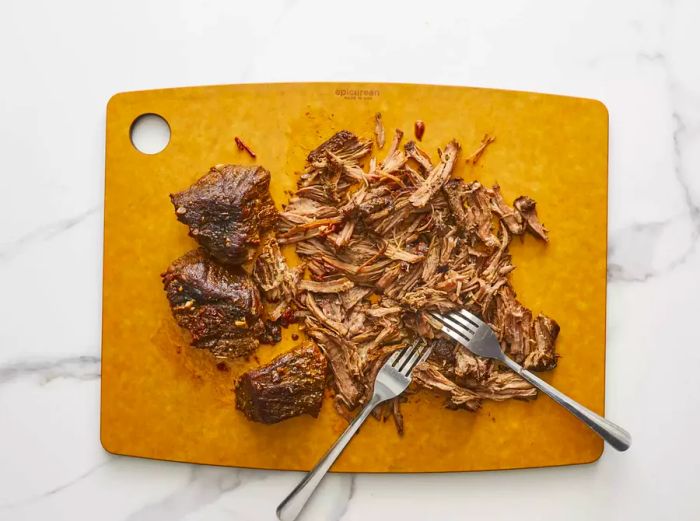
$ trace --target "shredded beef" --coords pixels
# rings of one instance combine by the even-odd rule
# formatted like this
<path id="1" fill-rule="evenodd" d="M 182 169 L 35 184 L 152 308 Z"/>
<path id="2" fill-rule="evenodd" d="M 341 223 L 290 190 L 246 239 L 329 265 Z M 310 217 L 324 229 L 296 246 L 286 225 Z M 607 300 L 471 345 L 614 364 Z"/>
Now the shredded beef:
<path id="1" fill-rule="evenodd" d="M 489 187 L 453 176 L 461 146 L 452 139 L 432 157 L 411 140 L 402 147 L 403 132 L 397 128 L 382 158 L 371 155 L 372 141 L 342 129 L 310 152 L 294 193 L 278 217 L 268 193 L 269 173 L 260 167 L 219 166 L 184 192 L 171 196 L 178 219 L 190 226 L 190 233 L 222 266 L 199 249 L 176 261 L 162 277 L 176 321 L 192 333 L 193 345 L 210 349 L 218 356 L 237 356 L 251 352 L 259 342 L 279 342 L 282 327 L 296 321 L 313 344 L 285 354 L 242 377 L 237 388 L 237 405 L 251 420 L 269 423 L 300 414 L 318 415 L 328 366 L 336 409 L 344 415 L 369 400 L 375 376 L 388 356 L 418 335 L 430 341 L 432 352 L 428 360 L 414 370 L 414 385 L 443 393 L 449 408 L 476 411 L 484 400 L 533 399 L 536 389 L 497 362 L 477 357 L 444 336 L 431 313 L 463 308 L 478 314 L 492 326 L 506 354 L 530 370 L 549 370 L 557 365 L 555 342 L 560 329 L 555 320 L 527 309 L 518 299 L 508 276 L 514 268 L 509 251 L 510 240 L 527 232 L 546 242 L 549 235 L 537 216 L 535 200 L 521 195 L 509 206 L 499 186 Z M 404 427 L 398 399 L 375 414 L 382 419 L 391 414 L 400 433 Z M 466 160 L 475 165 L 494 138 L 487 135 Z M 290 268 L 280 247 L 290 244 L 303 262 Z M 375 140 L 381 149 L 385 139 L 381 115 L 375 115 Z M 253 259 L 252 278 L 233 265 Z"/>
<path id="2" fill-rule="evenodd" d="M 536 237 L 546 242 L 548 241 L 548 236 L 546 228 L 539 222 L 536 210 L 536 202 L 531 198 L 524 196 L 520 196 L 515 200 L 514 205 L 526 223 L 528 231 L 529 231 Z"/>
<path id="3" fill-rule="evenodd" d="M 534 388 L 496 362 L 476 357 L 439 333 L 439 327 L 427 312 L 467 308 L 490 322 L 507 353 L 531 370 L 551 369 L 557 363 L 554 345 L 558 329 L 554 321 L 543 316 L 536 317 L 517 300 L 507 275 L 514 269 L 508 249 L 511 238 L 527 231 L 546 241 L 546 230 L 538 220 L 533 200 L 520 196 L 511 207 L 505 201 L 498 185 L 493 188 L 451 177 L 461 147 L 455 140 L 448 142 L 435 161 L 412 141 L 400 148 L 403 133 L 397 129 L 383 159 L 368 156 L 370 143 L 345 130 L 337 133 L 309 154 L 307 167 L 277 226 L 281 242 L 294 244 L 297 253 L 307 264 L 312 279 L 299 281 L 297 301 L 307 334 L 317 341 L 330 363 L 338 405 L 346 411 L 368 400 L 374 377 L 387 353 L 402 346 L 414 334 L 431 340 L 431 358 L 415 371 L 416 384 L 447 394 L 447 407 L 477 410 L 482 400 L 529 399 L 535 396 Z M 487 135 L 477 149 L 468 156 L 468 163 L 476 163 L 493 139 Z M 392 408 L 396 423 L 403 426 L 397 411 Z"/>

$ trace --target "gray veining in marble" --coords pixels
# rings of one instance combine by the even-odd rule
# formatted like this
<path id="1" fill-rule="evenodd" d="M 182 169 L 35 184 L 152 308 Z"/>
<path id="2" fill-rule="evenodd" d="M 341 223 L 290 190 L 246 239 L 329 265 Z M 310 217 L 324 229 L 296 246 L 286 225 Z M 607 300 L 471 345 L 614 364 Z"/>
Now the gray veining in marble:
<path id="1" fill-rule="evenodd" d="M 101 207 L 96 206 L 88 209 L 74 216 L 51 222 L 32 231 L 12 241 L 5 243 L 0 243 L 0 262 L 11 258 L 18 254 L 28 245 L 43 242 L 53 238 L 80 224 L 90 217 L 97 215 Z"/>

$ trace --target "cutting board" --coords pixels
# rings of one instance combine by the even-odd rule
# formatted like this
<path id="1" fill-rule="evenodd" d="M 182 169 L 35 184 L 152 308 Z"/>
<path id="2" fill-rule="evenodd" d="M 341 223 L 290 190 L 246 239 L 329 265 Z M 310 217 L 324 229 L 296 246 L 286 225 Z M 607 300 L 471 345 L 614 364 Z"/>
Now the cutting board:
<path id="1" fill-rule="evenodd" d="M 240 374 L 297 345 L 291 327 L 277 346 L 261 346 L 252 359 L 220 363 L 206 352 L 188 347 L 185 335 L 174 323 L 159 278 L 170 262 L 196 245 L 175 217 L 168 195 L 186 188 L 217 163 L 261 164 L 272 173 L 271 193 L 278 207 L 285 203 L 310 150 L 338 130 L 346 129 L 371 138 L 375 112 L 382 112 L 389 142 L 396 127 L 412 137 L 415 119 L 425 120 L 424 148 L 432 154 L 454 137 L 464 148 L 455 173 L 488 185 L 498 182 L 508 203 L 523 193 L 536 199 L 541 219 L 551 231 L 549 245 L 529 237 L 514 240 L 510 248 L 516 268 L 511 280 L 524 305 L 554 317 L 562 327 L 556 350 L 561 354 L 557 369 L 541 374 L 545 380 L 598 413 L 604 414 L 608 115 L 604 105 L 595 100 L 499 90 L 402 84 L 267 84 L 185 88 L 122 93 L 111 98 L 107 106 L 101 417 L 101 443 L 110 453 L 178 461 L 255 468 L 309 470 L 346 426 L 327 397 L 318 419 L 303 415 L 271 426 L 250 422 L 234 407 L 233 381 Z M 427 472 L 502 469 L 587 463 L 601 457 L 603 445 L 599 438 L 544 395 L 533 401 L 486 402 L 478 413 L 445 410 L 440 396 L 420 390 L 404 404 L 405 434 L 399 437 L 392 422 L 369 420 L 334 466 L 335 471 L 372 472 Z M 136 118 L 149 112 L 163 116 L 171 128 L 171 141 L 162 152 L 150 156 L 136 150 L 130 140 L 130 127 Z M 463 160 L 487 132 L 497 138 L 474 167 Z M 256 161 L 236 148 L 233 137 L 240 136 L 257 154 Z"/>

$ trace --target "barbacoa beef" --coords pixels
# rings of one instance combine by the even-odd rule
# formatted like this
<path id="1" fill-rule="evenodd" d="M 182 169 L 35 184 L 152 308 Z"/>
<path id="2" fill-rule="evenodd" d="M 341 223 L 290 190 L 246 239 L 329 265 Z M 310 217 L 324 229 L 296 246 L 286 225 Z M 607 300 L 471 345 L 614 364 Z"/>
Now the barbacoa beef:
<path id="1" fill-rule="evenodd" d="M 460 145 L 452 139 L 432 158 L 412 141 L 400 148 L 403 133 L 398 129 L 382 157 L 368 157 L 371 143 L 343 130 L 337 133 L 309 154 L 306 167 L 278 223 L 278 241 L 294 245 L 297 253 L 306 263 L 311 279 L 298 282 L 294 298 L 307 335 L 314 339 L 328 360 L 338 407 L 350 410 L 365 403 L 373 384 L 372 377 L 386 355 L 416 334 L 433 342 L 433 355 L 414 372 L 417 385 L 445 393 L 447 407 L 477 410 L 483 400 L 532 399 L 537 395 L 535 389 L 517 375 L 488 360 L 477 358 L 444 337 L 428 312 L 466 308 L 484 318 L 493 327 L 506 353 L 530 370 L 548 370 L 556 366 L 555 340 L 559 331 L 555 321 L 543 315 L 535 315 L 518 301 L 508 275 L 514 268 L 508 249 L 511 239 L 528 231 L 538 238 L 547 241 L 546 229 L 539 221 L 532 198 L 522 196 L 509 205 L 498 188 L 451 177 L 460 160 Z M 487 136 L 466 161 L 473 165 L 493 139 Z"/>
<path id="2" fill-rule="evenodd" d="M 216 264 L 201 250 L 187 254 L 172 265 L 162 278 L 177 322 L 191 332 L 194 346 L 208 348 L 219 356 L 238 356 L 253 350 L 259 341 L 277 341 L 280 326 L 296 320 L 311 342 L 241 376 L 236 387 L 236 405 L 252 420 L 269 424 L 302 414 L 318 415 L 326 381 L 335 389 L 335 406 L 342 415 L 369 400 L 376 373 L 388 356 L 418 335 L 432 342 L 432 356 L 414 370 L 414 385 L 444 393 L 447 408 L 477 410 L 484 400 L 533 399 L 537 391 L 519 376 L 495 362 L 474 356 L 444 336 L 430 312 L 446 312 L 463 307 L 481 316 L 493 328 L 506 354 L 530 370 L 549 370 L 557 366 L 555 343 L 560 328 L 554 320 L 542 314 L 535 314 L 520 303 L 508 275 L 514 268 L 508 247 L 513 237 L 529 233 L 547 242 L 547 230 L 539 220 L 534 200 L 523 195 L 508 205 L 498 186 L 490 188 L 477 181 L 467 182 L 452 174 L 464 160 L 456 140 L 449 141 L 432 157 L 413 142 L 400 146 L 404 133 L 397 129 L 381 157 L 371 155 L 373 142 L 342 129 L 309 153 L 306 165 L 295 190 L 278 219 L 268 193 L 269 173 L 260 167 L 217 166 L 185 192 L 171 196 L 179 219 L 190 226 L 190 234 L 225 266 Z M 303 263 L 290 269 L 280 246 L 292 243 Z M 466 161 L 473 166 L 493 139 L 488 135 Z M 234 265 L 250 260 L 253 249 L 259 249 L 250 277 Z M 390 409 L 401 431 L 401 417 L 396 400 Z M 267 325 L 263 325 L 259 290 L 267 305 Z M 276 238 L 267 233 L 260 249 L 261 233 L 274 225 Z"/>
<path id="3" fill-rule="evenodd" d="M 261 248 L 253 266 L 252 276 L 267 303 L 273 304 L 268 312 L 268 319 L 276 321 L 282 319 L 286 322 L 290 322 L 290 315 L 293 311 L 292 303 L 297 291 L 297 286 L 302 278 L 305 267 L 303 264 L 290 268 L 281 252 L 278 242 L 274 237 L 268 237 Z"/>
<path id="4" fill-rule="evenodd" d="M 348 160 L 353 161 L 357 160 L 365 156 L 371 149 L 371 142 L 365 139 L 359 138 L 351 132 L 345 130 L 341 130 L 308 154 L 307 159 L 308 163 L 325 166 L 329 163 L 329 159 L 336 158 L 342 161 Z"/>
<path id="5" fill-rule="evenodd" d="M 239 380 L 236 389 L 236 407 L 244 413 L 250 420 L 269 424 L 278 422 L 288 418 L 305 414 L 317 417 L 320 411 L 326 379 L 327 363 L 325 357 L 313 343 L 310 342 L 301 347 L 278 356 L 266 365 L 243 374 Z"/>
<path id="6" fill-rule="evenodd" d="M 274 223 L 277 213 L 269 193 L 270 173 L 260 166 L 217 165 L 185 191 L 170 195 L 178 220 L 189 226 L 191 236 L 214 257 L 221 262 L 227 264 L 238 265 L 248 261 L 260 241 L 260 234 L 271 227 Z"/>
<path id="7" fill-rule="evenodd" d="M 162 276 L 164 287 L 174 317 L 179 325 L 191 333 L 193 347 L 209 349 L 216 357 L 237 357 L 247 355 L 256 349 L 261 338 L 270 341 L 280 337 L 266 328 L 261 318 L 262 308 L 259 292 L 248 275 L 239 268 L 229 268 L 219 265 L 201 249 L 189 252 L 175 261 Z"/>

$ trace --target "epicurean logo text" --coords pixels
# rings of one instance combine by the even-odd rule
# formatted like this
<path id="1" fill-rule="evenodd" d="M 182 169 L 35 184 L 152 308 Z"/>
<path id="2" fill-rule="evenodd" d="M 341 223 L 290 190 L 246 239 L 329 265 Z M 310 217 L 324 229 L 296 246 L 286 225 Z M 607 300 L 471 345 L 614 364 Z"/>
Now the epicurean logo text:
<path id="1" fill-rule="evenodd" d="M 342 97 L 345 99 L 372 99 L 372 98 L 380 95 L 379 89 L 348 89 L 340 88 L 335 90 L 335 95 Z"/>

